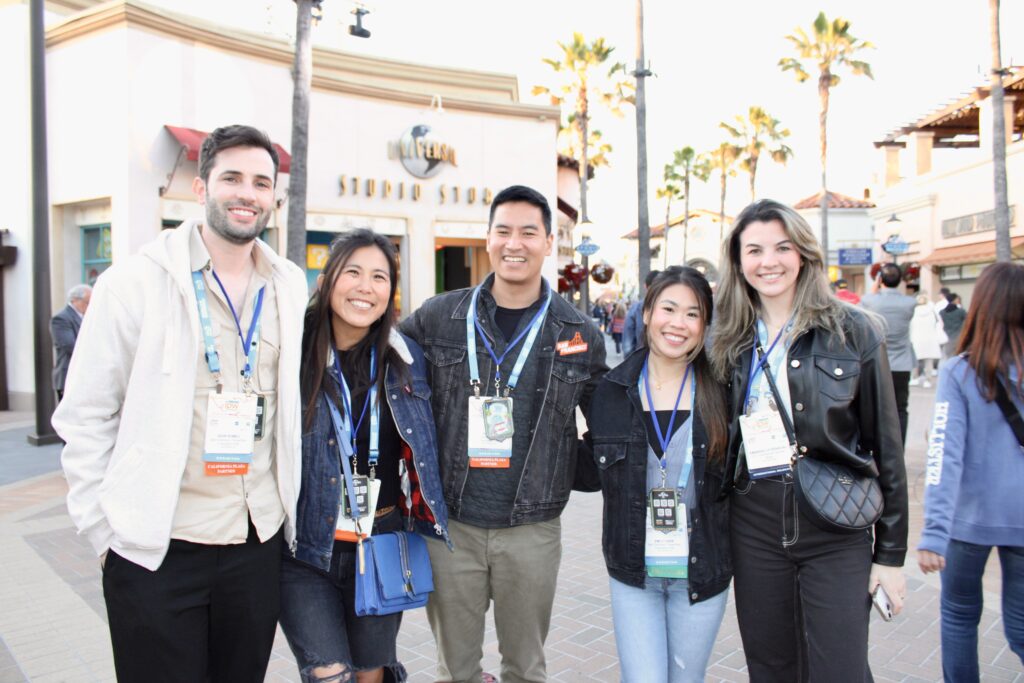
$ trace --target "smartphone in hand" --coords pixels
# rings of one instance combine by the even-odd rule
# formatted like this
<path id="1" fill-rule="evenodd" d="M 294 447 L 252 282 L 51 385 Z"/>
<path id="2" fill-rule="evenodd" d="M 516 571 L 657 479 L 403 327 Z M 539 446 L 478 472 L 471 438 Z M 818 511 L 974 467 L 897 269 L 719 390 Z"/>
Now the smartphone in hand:
<path id="1" fill-rule="evenodd" d="M 888 595 L 880 583 L 872 594 L 872 601 L 876 610 L 884 621 L 888 622 L 893 619 L 893 615 L 891 603 Z"/>

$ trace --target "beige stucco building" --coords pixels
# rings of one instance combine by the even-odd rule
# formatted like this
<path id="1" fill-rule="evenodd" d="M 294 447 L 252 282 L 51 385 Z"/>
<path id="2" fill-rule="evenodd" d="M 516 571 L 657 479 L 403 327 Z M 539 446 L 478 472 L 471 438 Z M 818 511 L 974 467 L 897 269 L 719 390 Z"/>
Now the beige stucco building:
<path id="1" fill-rule="evenodd" d="M 175 14 L 131 0 L 98 3 L 85 0 L 47 2 L 46 56 L 52 307 L 58 311 L 67 290 L 138 250 L 159 232 L 203 215 L 189 188 L 197 172 L 197 147 L 205 132 L 229 123 L 247 123 L 263 129 L 286 151 L 291 143 L 292 47 L 286 42 Z M 484 247 L 490 198 L 505 185 L 527 184 L 542 192 L 554 208 L 557 199 L 556 138 L 559 114 L 557 108 L 522 104 L 515 76 L 407 63 L 318 48 L 314 50 L 307 198 L 307 263 L 312 281 L 334 234 L 361 225 L 391 236 L 402 257 L 401 293 L 403 313 L 412 310 L 436 292 L 477 283 L 490 271 Z M 11 407 L 22 410 L 32 405 L 33 377 L 30 132 L 27 1 L 0 0 L 0 90 L 11 97 L 5 111 L 9 159 L 0 170 L 6 200 L 0 204 L 0 228 L 9 230 L 3 243 L 18 247 L 18 263 L 4 269 L 6 351 Z M 283 254 L 286 244 L 288 174 L 278 177 L 279 206 L 264 238 Z M 557 258 L 554 252 L 545 267 L 545 276 L 554 282 Z"/>
<path id="2" fill-rule="evenodd" d="M 995 260 L 994 203 L 992 148 L 992 101 L 986 85 L 908 125 L 896 129 L 874 144 L 884 157 L 879 186 L 874 193 L 877 207 L 869 212 L 876 225 L 875 239 L 882 243 L 895 234 L 908 243 L 911 250 L 899 260 L 921 263 L 921 288 L 934 297 L 943 286 L 961 295 L 965 305 L 969 305 L 976 279 L 984 267 Z M 1024 69 L 1017 67 L 1004 77 L 1006 134 L 1006 156 L 1012 247 L 1015 260 L 1024 260 L 1024 229 L 1020 217 L 1024 196 Z"/>

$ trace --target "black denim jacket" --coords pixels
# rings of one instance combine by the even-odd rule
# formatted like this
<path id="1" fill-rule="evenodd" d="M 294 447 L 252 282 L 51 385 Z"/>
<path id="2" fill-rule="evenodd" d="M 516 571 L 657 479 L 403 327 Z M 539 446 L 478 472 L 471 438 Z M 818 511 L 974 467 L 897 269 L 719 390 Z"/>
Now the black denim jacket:
<path id="1" fill-rule="evenodd" d="M 522 471 L 507 522 L 508 527 L 546 521 L 558 517 L 567 503 L 575 475 L 578 438 L 575 411 L 578 404 L 586 417 L 595 386 L 607 370 L 603 337 L 594 323 L 556 294 L 521 374 L 534 376 L 535 391 L 515 393 L 514 428 L 517 434 L 529 434 L 527 453 L 513 452 L 513 458 L 523 458 Z M 437 426 L 438 454 L 444 494 L 451 519 L 473 518 L 473 510 L 464 508 L 464 494 L 469 471 L 467 439 L 468 399 L 472 394 L 467 360 L 466 317 L 472 292 L 469 288 L 441 294 L 428 300 L 400 326 L 403 333 L 413 338 L 423 349 L 428 362 L 428 378 L 432 391 L 432 407 Z M 489 291 L 494 279 L 492 274 L 483 284 L 477 310 L 481 328 L 499 355 L 504 349 L 504 341 L 494 321 L 495 302 Z M 481 380 L 487 383 L 494 375 L 494 364 L 483 344 L 477 343 L 477 355 Z M 556 342 L 573 340 L 579 334 L 588 350 L 562 355 L 556 348 Z M 532 317 L 532 308 L 523 318 Z"/>
<path id="2" fill-rule="evenodd" d="M 637 383 L 647 354 L 647 348 L 640 348 L 608 373 L 598 387 L 591 404 L 589 431 L 581 445 L 581 457 L 575 488 L 586 491 L 601 489 L 604 497 L 602 548 L 609 576 L 629 586 L 644 587 L 646 577 L 645 559 L 648 441 Z M 693 479 L 697 487 L 697 503 L 690 520 L 690 554 L 688 569 L 690 601 L 696 603 L 712 597 L 727 589 L 733 574 L 729 538 L 729 499 L 719 496 L 723 483 L 724 457 L 708 464 L 706 433 L 699 414 L 694 412 L 693 428 L 694 450 Z"/>

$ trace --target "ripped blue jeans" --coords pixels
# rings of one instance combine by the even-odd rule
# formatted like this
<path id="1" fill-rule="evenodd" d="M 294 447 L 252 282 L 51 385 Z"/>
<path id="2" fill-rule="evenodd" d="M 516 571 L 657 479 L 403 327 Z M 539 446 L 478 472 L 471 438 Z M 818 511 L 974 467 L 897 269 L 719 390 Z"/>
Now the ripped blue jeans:
<path id="1" fill-rule="evenodd" d="M 280 623 L 296 660 L 304 683 L 346 683 L 355 681 L 354 672 L 385 668 L 385 681 L 404 682 L 407 677 L 404 667 L 397 661 L 396 644 L 402 614 L 357 617 L 354 610 L 356 558 L 355 544 L 335 541 L 329 573 L 286 556 L 281 567 L 281 602 Z M 401 529 L 401 517 L 397 510 L 375 522 L 373 534 Z M 338 663 L 342 665 L 342 673 L 319 677 L 313 674 L 314 669 Z"/>
<path id="2" fill-rule="evenodd" d="M 705 671 L 727 604 L 728 590 L 696 604 L 690 604 L 687 579 L 667 579 L 646 577 L 645 588 L 636 588 L 610 578 L 610 592 L 616 643 L 620 660 L 621 680 L 625 683 L 691 683 L 704 681 Z"/>

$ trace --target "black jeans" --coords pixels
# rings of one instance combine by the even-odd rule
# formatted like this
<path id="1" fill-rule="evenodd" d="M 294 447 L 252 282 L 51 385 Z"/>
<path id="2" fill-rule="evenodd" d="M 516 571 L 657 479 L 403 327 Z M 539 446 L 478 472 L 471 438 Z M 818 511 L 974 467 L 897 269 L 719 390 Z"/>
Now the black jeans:
<path id="1" fill-rule="evenodd" d="M 274 639 L 279 608 L 279 584 L 283 531 L 261 544 L 251 523 L 245 544 L 217 546 L 172 540 L 165 560 L 154 573 L 109 551 L 103 571 L 103 586 L 118 681 L 214 682 L 223 681 L 261 683 L 264 679 Z"/>
<path id="2" fill-rule="evenodd" d="M 863 683 L 872 679 L 867 659 L 870 598 L 868 591 L 873 541 L 869 531 L 844 536 L 819 530 L 797 509 L 791 475 L 758 480 L 732 495 L 731 532 L 737 615 L 750 678 L 753 683 L 806 681 L 836 683 Z"/>
<path id="3" fill-rule="evenodd" d="M 900 425 L 902 439 L 905 445 L 908 426 L 908 411 L 910 371 L 891 371 L 895 394 L 897 409 Z"/>

